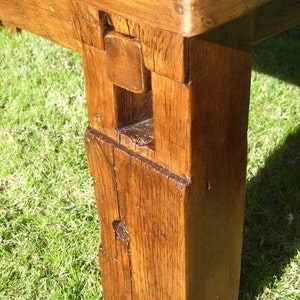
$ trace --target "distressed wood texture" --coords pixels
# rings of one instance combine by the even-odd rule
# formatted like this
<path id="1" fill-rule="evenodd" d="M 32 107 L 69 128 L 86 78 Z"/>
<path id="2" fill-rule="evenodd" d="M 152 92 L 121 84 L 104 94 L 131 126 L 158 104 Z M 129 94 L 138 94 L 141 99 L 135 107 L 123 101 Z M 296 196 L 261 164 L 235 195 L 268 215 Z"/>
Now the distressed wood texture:
<path id="1" fill-rule="evenodd" d="M 105 299 L 219 299 L 236 299 L 238 294 L 243 218 L 246 157 L 246 140 L 251 61 L 252 19 L 250 15 L 196 38 L 182 38 L 174 33 L 163 31 L 158 44 L 156 35 L 140 34 L 156 32 L 145 25 L 137 30 L 136 24 L 127 22 L 126 29 L 122 20 L 110 15 L 107 22 L 112 30 L 106 37 L 110 44 L 105 41 L 103 50 L 84 44 L 83 53 L 90 121 L 90 126 L 85 137 L 89 166 L 95 181 L 95 191 L 100 218 L 101 240 L 99 255 Z M 119 57 L 113 65 L 115 73 L 128 74 L 128 81 L 136 72 L 136 65 L 144 66 L 140 59 L 148 60 L 146 65 L 150 67 L 151 86 L 143 92 L 124 91 L 123 77 L 112 82 L 109 78 L 111 63 L 111 52 Z M 174 64 L 169 73 L 154 72 L 155 59 Z M 142 55 L 130 55 L 130 51 L 138 53 L 136 45 L 146 48 Z M 159 55 L 166 48 L 170 58 Z M 144 114 L 127 112 L 135 109 L 144 111 Z M 179 53 L 183 59 L 174 60 L 174 53 Z M 127 65 L 128 56 L 137 61 Z M 122 118 L 126 118 L 126 125 L 122 125 Z M 137 106 L 130 103 L 136 99 Z M 175 45 L 173 39 L 180 42 Z M 148 56 L 147 51 L 155 55 Z"/>
<path id="2" fill-rule="evenodd" d="M 0 20 L 19 28 L 27 30 L 37 34 L 58 44 L 75 51 L 80 52 L 81 48 L 80 42 L 74 38 L 74 33 L 72 19 L 72 14 L 70 10 L 69 0 L 51 1 L 29 0 L 0 0 Z"/>
<path id="3" fill-rule="evenodd" d="M 158 0 L 113 1 L 103 0 L 0 0 L 0 20 L 14 31 L 25 29 L 82 54 L 88 111 L 89 127 L 84 135 L 90 172 L 95 180 L 95 192 L 101 230 L 101 242 L 99 256 L 105 300 L 126 299 L 208 299 L 237 300 L 239 281 L 245 185 L 248 107 L 250 83 L 252 43 L 299 23 L 299 0 L 265 0 L 240 1 L 236 0 Z"/>
<path id="4" fill-rule="evenodd" d="M 170 31 L 175 32 L 187 37 L 196 35 L 212 29 L 241 16 L 251 11 L 255 8 L 272 0 L 253 0 L 249 1 L 233 0 L 216 1 L 214 0 L 161 0 L 154 1 L 150 0 L 120 0 L 116 1 L 106 0 L 78 0 L 81 2 L 95 6 L 102 10 L 119 15 L 125 18 L 133 20 L 139 23 L 145 23 L 151 26 L 161 28 Z"/>

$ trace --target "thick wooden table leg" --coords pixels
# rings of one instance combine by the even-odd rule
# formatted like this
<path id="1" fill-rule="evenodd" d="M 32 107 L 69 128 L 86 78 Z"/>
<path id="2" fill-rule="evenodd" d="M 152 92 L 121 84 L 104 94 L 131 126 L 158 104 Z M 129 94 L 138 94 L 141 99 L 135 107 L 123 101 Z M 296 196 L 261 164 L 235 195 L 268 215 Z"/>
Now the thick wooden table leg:
<path id="1" fill-rule="evenodd" d="M 95 191 L 101 226 L 101 244 L 99 251 L 102 279 L 105 299 L 237 299 L 239 282 L 244 203 L 246 159 L 246 140 L 251 63 L 251 22 L 249 16 L 199 37 L 187 39 L 176 34 L 147 27 L 113 15 L 106 15 L 90 7 L 82 7 L 77 25 L 82 33 L 83 55 L 90 126 L 85 135 L 87 154 L 91 174 L 95 180 Z M 91 40 L 84 38 L 84 31 L 102 37 L 96 46 Z"/>

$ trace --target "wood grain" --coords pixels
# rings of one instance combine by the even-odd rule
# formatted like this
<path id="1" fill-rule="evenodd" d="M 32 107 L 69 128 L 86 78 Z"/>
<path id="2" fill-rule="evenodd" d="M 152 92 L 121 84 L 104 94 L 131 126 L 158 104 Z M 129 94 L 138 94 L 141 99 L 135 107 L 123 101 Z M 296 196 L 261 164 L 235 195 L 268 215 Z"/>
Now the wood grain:
<path id="1" fill-rule="evenodd" d="M 148 25 L 174 32 L 186 37 L 195 36 L 241 16 L 261 5 L 271 0 L 253 0 L 249 1 L 231 0 L 216 1 L 214 0 L 160 0 L 156 1 L 146 0 L 137 0 L 133 1 L 123 0 L 116 1 L 104 0 L 100 1 L 96 0 L 81 0 L 79 1 L 92 5 L 103 11 L 119 15 L 128 19 L 133 20 L 138 23 L 145 23 Z"/>
<path id="2" fill-rule="evenodd" d="M 131 299 L 149 298 L 154 299 L 237 299 L 238 294 L 243 218 L 247 145 L 247 124 L 250 84 L 251 62 L 252 14 L 199 37 L 185 41 L 188 45 L 188 66 L 184 66 L 189 72 L 190 82 L 185 84 L 152 72 L 152 90 L 154 145 L 152 155 L 149 150 L 139 152 L 116 137 L 108 138 L 101 126 L 99 132 L 89 128 L 86 137 L 86 142 L 90 169 L 95 180 L 103 241 L 100 253 L 102 268 L 105 299 L 115 299 L 116 295 Z M 112 225 L 114 221 L 120 222 L 128 232 L 128 239 L 123 240 L 122 251 Z M 112 288 L 113 282 L 120 282 L 118 286 Z M 127 276 L 131 277 L 129 289 Z M 120 135 L 129 134 L 121 130 Z M 128 131 L 135 129 L 133 124 Z M 139 143 L 133 139 L 130 143 Z M 123 266 L 114 266 L 116 262 Z"/>
<path id="3" fill-rule="evenodd" d="M 116 85 L 130 91 L 137 93 L 143 93 L 148 92 L 151 88 L 150 75 L 150 71 L 146 69 L 142 53 L 142 48 L 141 44 L 138 40 L 126 35 L 114 31 L 110 31 L 105 37 L 105 48 L 107 56 L 107 68 L 109 79 Z"/>
<path id="4" fill-rule="evenodd" d="M 143 93 L 134 93 L 125 89 L 115 86 L 114 89 L 115 94 L 116 116 L 116 129 L 121 129 L 127 126 L 142 122 L 152 118 L 153 117 L 152 108 L 152 94 L 151 90 L 147 92 Z"/>
<path id="5" fill-rule="evenodd" d="M 187 40 L 180 35 L 164 30 L 133 21 L 125 18 L 119 15 L 113 14 L 107 14 L 108 21 L 115 30 L 129 36 L 137 38 L 141 42 L 145 66 L 151 71 L 180 82 L 188 83 L 188 72 L 185 68 L 187 64 L 188 57 L 186 55 L 187 51 Z"/>
<path id="6" fill-rule="evenodd" d="M 273 1 L 256 9 L 254 15 L 254 42 L 264 39 L 278 33 L 296 26 L 300 24 L 300 2 L 296 0 L 273 0 Z"/>
<path id="7" fill-rule="evenodd" d="M 56 1 L 23 0 L 22 1 L 14 0 L 0 0 L 0 19 L 8 23 L 14 24 L 14 26 L 27 30 L 33 33 L 37 34 L 58 44 L 75 51 L 81 52 L 81 44 L 74 36 L 73 24 L 68 0 Z"/>
<path id="8" fill-rule="evenodd" d="M 113 149 L 109 143 L 106 143 L 91 131 L 87 131 L 85 137 L 88 162 L 91 174 L 95 180 L 95 189 L 96 201 L 99 214 L 101 233 L 101 244 L 99 248 L 99 259 L 101 267 L 102 286 L 104 291 L 105 299 L 131 299 L 131 273 L 129 244 L 116 239 L 116 235 L 113 226 L 114 221 L 123 221 L 120 209 L 120 205 L 118 197 L 118 192 L 115 180 L 114 160 L 115 161 Z"/>
<path id="9" fill-rule="evenodd" d="M 153 101 L 153 107 L 154 129 L 156 151 L 155 156 L 156 162 L 173 172 L 187 178 L 191 178 L 191 164 L 192 160 L 191 153 L 191 121 L 193 117 L 191 109 L 193 100 L 191 96 L 191 84 L 186 85 L 169 79 L 154 73 L 152 75 Z"/>
<path id="10" fill-rule="evenodd" d="M 74 35 L 76 39 L 82 43 L 89 45 L 101 50 L 104 50 L 104 36 L 107 30 L 107 26 L 105 14 L 101 14 L 98 9 L 88 5 L 78 2 L 74 0 L 69 0 L 70 11 L 74 28 Z"/>
<path id="11" fill-rule="evenodd" d="M 97 202 L 99 208 L 102 244 L 100 251 L 100 257 L 104 295 L 105 299 L 186 299 L 185 262 L 184 212 L 185 194 L 187 183 L 184 179 L 165 171 L 160 167 L 134 154 L 98 133 L 92 130 L 88 130 L 85 138 L 88 156 L 89 165 L 91 173 L 95 180 L 95 189 Z M 113 220 L 121 220 L 128 230 L 129 240 L 125 242 L 117 239 L 112 226 Z"/>
<path id="12" fill-rule="evenodd" d="M 243 222 L 246 160 L 247 152 L 247 127 L 251 66 L 251 36 L 252 18 L 250 16 L 216 30 L 205 36 L 190 40 L 190 58 L 191 94 L 193 99 L 192 110 L 192 172 L 190 193 L 188 197 L 189 203 L 186 209 L 186 226 L 191 230 L 186 232 L 187 248 L 188 292 L 188 299 L 237 299 L 239 283 L 239 277 Z M 241 35 L 250 39 L 240 39 Z M 229 37 L 226 32 L 232 32 Z"/>
<path id="13" fill-rule="evenodd" d="M 133 1 L 85 0 L 42 1 L 38 0 L 0 0 L 0 19 L 14 28 L 24 28 L 71 49 L 82 53 L 88 111 L 89 125 L 85 135 L 86 149 L 90 172 L 95 181 L 95 192 L 101 230 L 101 242 L 99 254 L 105 299 L 218 299 L 233 300 L 238 296 L 243 219 L 247 146 L 247 128 L 253 36 L 257 40 L 299 23 L 298 2 L 291 0 L 253 0 L 249 1 L 227 0 L 220 1 L 206 0 L 137 0 Z"/>
<path id="14" fill-rule="evenodd" d="M 88 110 L 89 125 L 105 134 L 109 137 L 116 138 L 117 134 L 115 131 L 117 124 L 115 98 L 115 91 L 113 83 L 109 80 L 106 69 L 106 55 L 105 51 L 96 48 L 83 43 L 82 49 L 83 69 L 84 67 L 85 86 Z"/>

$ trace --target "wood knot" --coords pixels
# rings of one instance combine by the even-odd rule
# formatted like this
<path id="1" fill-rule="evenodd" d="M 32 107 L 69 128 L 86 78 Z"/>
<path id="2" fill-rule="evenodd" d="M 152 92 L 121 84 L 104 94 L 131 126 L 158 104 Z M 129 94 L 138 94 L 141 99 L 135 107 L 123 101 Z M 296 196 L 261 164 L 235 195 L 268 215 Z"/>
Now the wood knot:
<path id="1" fill-rule="evenodd" d="M 121 240 L 121 241 L 126 243 L 129 242 L 130 238 L 129 237 L 129 233 L 125 225 L 119 220 L 116 220 L 112 222 L 112 225 L 115 232 L 116 239 Z"/>
<path id="2" fill-rule="evenodd" d="M 202 24 L 207 28 L 213 28 L 217 26 L 218 24 L 215 20 L 209 17 L 203 17 L 201 20 Z"/>
<path id="3" fill-rule="evenodd" d="M 174 7 L 177 14 L 182 15 L 184 14 L 184 10 L 183 6 L 179 3 L 175 3 Z"/>

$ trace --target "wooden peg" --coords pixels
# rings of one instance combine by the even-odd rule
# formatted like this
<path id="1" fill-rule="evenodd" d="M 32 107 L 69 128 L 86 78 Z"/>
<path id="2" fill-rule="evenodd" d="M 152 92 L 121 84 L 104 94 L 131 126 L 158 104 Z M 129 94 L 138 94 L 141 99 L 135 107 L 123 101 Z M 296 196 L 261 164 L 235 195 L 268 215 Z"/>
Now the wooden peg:
<path id="1" fill-rule="evenodd" d="M 145 68 L 142 53 L 142 48 L 140 42 L 135 39 L 116 32 L 115 30 L 106 35 L 105 40 L 105 48 L 107 55 L 107 70 L 109 78 L 114 84 L 132 92 L 139 93 L 144 93 L 150 90 L 150 71 Z"/>

